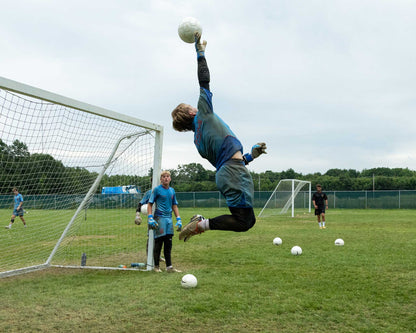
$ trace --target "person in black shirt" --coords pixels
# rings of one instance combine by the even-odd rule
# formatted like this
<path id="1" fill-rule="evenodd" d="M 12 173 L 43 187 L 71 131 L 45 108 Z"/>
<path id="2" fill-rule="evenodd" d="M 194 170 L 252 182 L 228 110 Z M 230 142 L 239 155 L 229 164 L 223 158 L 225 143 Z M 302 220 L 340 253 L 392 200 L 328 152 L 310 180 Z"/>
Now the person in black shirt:
<path id="1" fill-rule="evenodd" d="M 322 188 L 320 184 L 316 185 L 317 192 L 314 193 L 312 199 L 313 205 L 314 203 L 315 213 L 320 229 L 326 229 L 325 222 L 325 208 L 328 209 L 328 199 L 326 194 L 322 192 Z M 322 224 L 321 221 L 321 216 L 322 218 Z"/>

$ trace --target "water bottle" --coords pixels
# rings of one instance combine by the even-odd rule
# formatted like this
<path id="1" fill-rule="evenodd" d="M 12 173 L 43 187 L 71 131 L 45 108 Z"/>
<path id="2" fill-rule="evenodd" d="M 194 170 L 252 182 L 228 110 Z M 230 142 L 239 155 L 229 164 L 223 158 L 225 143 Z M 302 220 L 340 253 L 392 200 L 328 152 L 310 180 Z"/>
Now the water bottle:
<path id="1" fill-rule="evenodd" d="M 131 267 L 141 268 L 145 268 L 146 266 L 146 264 L 144 263 L 131 263 Z"/>
<path id="2" fill-rule="evenodd" d="M 86 260 L 87 258 L 86 253 L 83 253 L 81 259 L 81 266 L 85 266 L 86 264 Z"/>

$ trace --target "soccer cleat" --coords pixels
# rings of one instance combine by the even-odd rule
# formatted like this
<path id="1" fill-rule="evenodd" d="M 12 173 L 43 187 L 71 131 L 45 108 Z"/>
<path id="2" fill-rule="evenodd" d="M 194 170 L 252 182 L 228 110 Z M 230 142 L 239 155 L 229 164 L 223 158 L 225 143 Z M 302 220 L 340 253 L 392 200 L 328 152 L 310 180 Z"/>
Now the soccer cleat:
<path id="1" fill-rule="evenodd" d="M 169 267 L 166 269 L 167 273 L 180 273 L 183 272 L 172 267 Z"/>
<path id="2" fill-rule="evenodd" d="M 179 235 L 179 240 L 184 240 L 185 243 L 188 240 L 193 236 L 201 233 L 205 231 L 198 228 L 198 223 L 204 219 L 205 218 L 201 215 L 194 215 L 191 219 L 189 223 L 183 228 Z"/>
<path id="3" fill-rule="evenodd" d="M 165 262 L 166 261 L 165 258 L 161 257 L 160 256 L 160 260 L 159 258 L 160 262 Z"/>
<path id="4" fill-rule="evenodd" d="M 7 229 L 11 229 L 11 226 L 9 225 L 4 227 Z"/>
<path id="5" fill-rule="evenodd" d="M 321 227 L 318 228 L 323 229 L 322 225 Z"/>
<path id="6" fill-rule="evenodd" d="M 322 229 L 326 229 L 326 226 L 323 226 Z"/>
<path id="7" fill-rule="evenodd" d="M 155 266 L 153 270 L 155 271 L 153 272 L 159 273 L 163 272 L 162 271 L 160 268 L 156 266 L 156 268 Z"/>

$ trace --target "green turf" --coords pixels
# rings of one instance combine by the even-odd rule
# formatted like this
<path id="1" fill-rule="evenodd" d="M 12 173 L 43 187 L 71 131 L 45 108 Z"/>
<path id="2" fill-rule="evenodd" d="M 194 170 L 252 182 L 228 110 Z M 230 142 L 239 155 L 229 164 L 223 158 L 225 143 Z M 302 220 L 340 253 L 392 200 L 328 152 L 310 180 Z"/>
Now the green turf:
<path id="1" fill-rule="evenodd" d="M 87 264 L 94 266 L 106 266 L 115 267 L 119 265 L 134 262 L 144 262 L 146 258 L 146 251 L 147 229 L 134 224 L 135 211 L 130 209 L 90 209 L 86 215 L 83 211 L 76 219 L 53 258 L 52 264 L 61 265 L 80 265 L 82 253 L 87 253 Z M 75 210 L 31 210 L 25 217 L 28 227 L 24 228 L 22 222 L 17 217 L 11 230 L 2 229 L 0 233 L 0 252 L 9 254 L 0 257 L 0 272 L 45 263 L 75 212 Z M 0 217 L 5 220 L 10 211 L 0 209 Z"/>
<path id="2" fill-rule="evenodd" d="M 295 218 L 271 217 L 258 219 L 254 228 L 245 233 L 210 231 L 194 237 L 187 243 L 181 243 L 175 235 L 173 250 L 173 262 L 184 274 L 122 271 L 102 271 L 53 268 L 18 276 L 0 279 L 0 331 L 9 332 L 415 332 L 416 322 L 416 212 L 412 210 L 329 210 L 327 214 L 327 230 L 320 230 L 312 215 L 306 214 Z M 180 287 L 181 276 L 190 272 L 198 278 L 198 288 L 186 290 Z M 227 210 L 205 210 L 197 211 L 207 217 L 222 214 Z M 289 251 L 293 245 L 302 246 L 302 256 L 292 256 Z M 195 212 L 190 209 L 181 209 L 181 216 L 185 222 Z M 284 243 L 279 247 L 272 244 L 273 237 L 281 237 Z M 333 245 L 336 238 L 341 238 L 346 242 L 343 247 Z"/>

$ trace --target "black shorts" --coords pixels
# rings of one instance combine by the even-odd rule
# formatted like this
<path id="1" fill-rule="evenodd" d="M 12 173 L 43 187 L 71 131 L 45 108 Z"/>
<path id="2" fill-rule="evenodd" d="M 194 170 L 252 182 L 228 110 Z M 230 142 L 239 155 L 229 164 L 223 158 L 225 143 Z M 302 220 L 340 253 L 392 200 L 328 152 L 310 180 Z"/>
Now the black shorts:
<path id="1" fill-rule="evenodd" d="M 315 211 L 315 215 L 322 215 L 320 214 L 325 213 L 325 206 L 318 206 L 317 210 L 316 208 Z"/>

